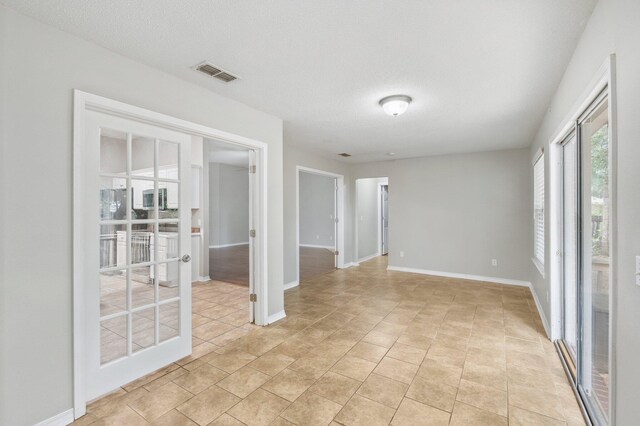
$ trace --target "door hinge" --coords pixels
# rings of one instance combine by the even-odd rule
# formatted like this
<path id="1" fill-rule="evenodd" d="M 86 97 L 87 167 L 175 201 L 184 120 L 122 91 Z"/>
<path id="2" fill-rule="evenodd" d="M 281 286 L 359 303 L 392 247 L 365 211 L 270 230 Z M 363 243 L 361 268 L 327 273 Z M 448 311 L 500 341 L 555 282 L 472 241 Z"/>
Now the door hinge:
<path id="1" fill-rule="evenodd" d="M 250 295 L 250 302 L 257 302 L 257 294 L 253 293 L 251 294 Z"/>
<path id="2" fill-rule="evenodd" d="M 251 229 L 249 232 L 249 236 L 253 238 L 257 237 L 256 236 L 256 231 L 255 229 Z"/>
<path id="3" fill-rule="evenodd" d="M 337 250 L 335 250 L 334 253 L 334 255 L 338 256 L 339 255 L 339 251 Z"/>
<path id="4" fill-rule="evenodd" d="M 256 165 L 251 165 L 249 168 L 249 173 L 251 174 L 255 174 L 257 169 Z"/>

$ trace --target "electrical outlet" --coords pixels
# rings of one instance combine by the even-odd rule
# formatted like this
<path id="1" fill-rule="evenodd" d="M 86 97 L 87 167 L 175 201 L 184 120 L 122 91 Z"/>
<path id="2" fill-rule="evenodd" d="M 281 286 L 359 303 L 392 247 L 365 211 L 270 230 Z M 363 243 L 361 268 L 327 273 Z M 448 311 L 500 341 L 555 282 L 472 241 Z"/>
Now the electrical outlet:
<path id="1" fill-rule="evenodd" d="M 399 254 L 399 255 L 402 259 L 404 256 L 404 251 L 400 251 Z"/>
<path id="2" fill-rule="evenodd" d="M 640 286 L 640 256 L 636 256 L 636 269 L 635 274 L 636 280 L 635 278 L 636 285 Z"/>
<path id="3" fill-rule="evenodd" d="M 494 266 L 497 266 L 498 264 L 498 263 L 497 259 L 492 259 L 491 263 L 493 267 Z"/>

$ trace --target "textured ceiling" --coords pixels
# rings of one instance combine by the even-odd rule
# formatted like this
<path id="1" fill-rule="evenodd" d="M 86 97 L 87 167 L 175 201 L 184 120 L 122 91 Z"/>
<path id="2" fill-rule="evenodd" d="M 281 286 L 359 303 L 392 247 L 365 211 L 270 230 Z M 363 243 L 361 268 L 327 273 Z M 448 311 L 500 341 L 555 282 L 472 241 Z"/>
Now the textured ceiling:
<path id="1" fill-rule="evenodd" d="M 0 0 L 9 7 L 117 52 L 284 119 L 286 141 L 330 156 L 347 151 L 354 156 L 341 161 L 360 162 L 387 159 L 386 152 L 396 152 L 395 158 L 524 147 L 530 144 L 596 0 L 447 0 L 411 1 L 373 0 L 363 1 L 327 0 L 305 1 L 283 0 L 203 0 L 197 1 L 149 0 L 130 1 L 124 0 Z M 386 116 L 376 102 L 381 98 L 398 92 L 415 98 L 407 113 L 399 117 Z M 205 59 L 243 78 L 228 84 L 198 74 L 190 68 Z"/>

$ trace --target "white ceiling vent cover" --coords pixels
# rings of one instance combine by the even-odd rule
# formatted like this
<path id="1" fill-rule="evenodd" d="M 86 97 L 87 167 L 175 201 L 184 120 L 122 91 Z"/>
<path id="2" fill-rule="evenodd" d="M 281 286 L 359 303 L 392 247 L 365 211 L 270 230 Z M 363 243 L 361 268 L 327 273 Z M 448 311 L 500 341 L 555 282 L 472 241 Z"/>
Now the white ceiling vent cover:
<path id="1" fill-rule="evenodd" d="M 194 67 L 195 70 L 200 72 L 206 75 L 220 80 L 227 83 L 235 80 L 239 78 L 239 77 L 232 74 L 223 70 L 219 67 L 207 62 L 202 62 Z"/>

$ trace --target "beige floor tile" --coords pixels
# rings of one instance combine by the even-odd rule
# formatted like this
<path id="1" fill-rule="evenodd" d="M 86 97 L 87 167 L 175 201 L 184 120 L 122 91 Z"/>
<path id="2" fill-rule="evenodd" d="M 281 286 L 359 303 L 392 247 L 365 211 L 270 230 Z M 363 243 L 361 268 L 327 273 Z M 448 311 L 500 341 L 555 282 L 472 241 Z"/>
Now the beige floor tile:
<path id="1" fill-rule="evenodd" d="M 285 369 L 280 373 L 263 385 L 262 388 L 279 396 L 289 401 L 294 401 L 310 387 L 316 381 L 296 371 L 288 369 Z"/>
<path id="2" fill-rule="evenodd" d="M 418 425 L 431 426 L 444 426 L 448 425 L 450 417 L 449 413 L 407 398 L 404 398 L 393 419 L 391 424 L 397 426 L 414 426 Z"/>
<path id="3" fill-rule="evenodd" d="M 233 417 L 228 414 L 224 413 L 206 426 L 244 426 L 245 424 L 237 419 Z"/>
<path id="4" fill-rule="evenodd" d="M 156 426 L 196 426 L 197 424 L 187 417 L 178 411 L 173 409 L 150 423 L 153 425 Z"/>
<path id="5" fill-rule="evenodd" d="M 423 362 L 418 371 L 417 375 L 425 378 L 431 381 L 437 381 L 450 386 L 458 387 L 463 369 L 457 366 L 451 365 L 427 358 Z"/>
<path id="6" fill-rule="evenodd" d="M 388 349 L 384 347 L 360 341 L 348 352 L 349 355 L 364 359 L 373 362 L 378 363 L 384 356 L 387 353 Z"/>
<path id="7" fill-rule="evenodd" d="M 244 367 L 228 376 L 217 383 L 218 386 L 232 393 L 241 398 L 244 398 L 268 381 L 271 377 L 261 372 L 250 367 Z"/>
<path id="8" fill-rule="evenodd" d="M 360 386 L 361 382 L 357 380 L 329 371 L 309 388 L 309 392 L 317 394 L 332 401 L 342 405 L 346 404 L 347 402 Z"/>
<path id="9" fill-rule="evenodd" d="M 125 425 L 130 426 L 146 425 L 149 423 L 144 418 L 128 406 L 126 406 L 99 419 L 95 422 L 90 424 L 98 426 L 118 426 Z"/>
<path id="10" fill-rule="evenodd" d="M 229 375 L 225 372 L 206 363 L 186 374 L 173 380 L 174 383 L 193 394 L 198 394 Z"/>
<path id="11" fill-rule="evenodd" d="M 530 387 L 514 386 L 509 386 L 509 404 L 514 406 L 560 420 L 565 420 L 564 416 L 564 412 L 561 401 L 555 393 L 551 393 Z"/>
<path id="12" fill-rule="evenodd" d="M 478 364 L 471 362 L 465 362 L 462 375 L 462 379 L 484 385 L 503 391 L 507 391 L 507 374 L 505 369 L 497 367 Z"/>
<path id="13" fill-rule="evenodd" d="M 406 394 L 406 397 L 431 406 L 447 412 L 452 411 L 458 388 L 436 381 L 431 381 L 419 376 L 416 376 L 410 386 Z"/>
<path id="14" fill-rule="evenodd" d="M 332 367 L 330 371 L 355 379 L 361 382 L 365 380 L 370 373 L 376 368 L 376 363 L 365 360 L 364 359 L 350 356 L 346 356 L 340 360 Z"/>
<path id="15" fill-rule="evenodd" d="M 392 408 L 397 409 L 409 387 L 409 385 L 373 373 L 367 379 L 358 390 L 357 394 Z"/>
<path id="16" fill-rule="evenodd" d="M 430 337 L 425 336 L 418 334 L 413 334 L 405 332 L 398 338 L 397 342 L 403 344 L 415 347 L 427 351 L 434 340 Z"/>
<path id="17" fill-rule="evenodd" d="M 403 383 L 410 384 L 417 372 L 419 367 L 413 364 L 387 357 L 385 357 L 377 366 L 374 371 L 377 374 Z"/>
<path id="18" fill-rule="evenodd" d="M 507 418 L 491 412 L 469 405 L 456 401 L 454 407 L 450 424 L 452 426 L 498 426 L 502 425 L 506 426 L 511 423 L 507 421 Z"/>
<path id="19" fill-rule="evenodd" d="M 366 335 L 363 339 L 363 341 L 369 343 L 373 344 L 387 348 L 391 348 L 397 339 L 397 336 L 386 334 L 376 330 L 373 330 Z"/>
<path id="20" fill-rule="evenodd" d="M 282 417 L 277 417 L 271 424 L 270 422 L 270 426 L 296 426 L 295 424 L 290 422 Z"/>
<path id="21" fill-rule="evenodd" d="M 153 420 L 159 417 L 191 398 L 192 394 L 175 384 L 171 382 L 145 395 L 128 404 L 135 411 L 149 421 Z"/>
<path id="22" fill-rule="evenodd" d="M 221 354 L 214 352 L 203 357 L 202 359 L 215 367 L 228 373 L 232 373 L 243 367 L 257 358 L 256 356 L 243 352 L 232 352 Z"/>
<path id="23" fill-rule="evenodd" d="M 226 324 L 215 320 L 209 322 L 194 328 L 192 332 L 195 337 L 208 341 L 235 328 L 233 325 Z"/>
<path id="24" fill-rule="evenodd" d="M 533 388 L 551 393 L 555 392 L 555 385 L 553 376 L 546 371 L 518 366 L 508 366 L 507 373 L 508 383 L 509 387 L 514 386 Z"/>
<path id="25" fill-rule="evenodd" d="M 313 393 L 306 393 L 301 396 L 282 413 L 281 417 L 297 425 L 307 425 L 311 426 L 320 425 L 328 425 L 343 407 L 341 405 Z"/>
<path id="26" fill-rule="evenodd" d="M 427 353 L 426 358 L 446 364 L 458 367 L 462 367 L 464 364 L 466 356 L 466 351 L 459 350 L 433 345 L 429 349 Z"/>
<path id="27" fill-rule="evenodd" d="M 456 400 L 493 413 L 507 417 L 507 393 L 490 387 L 467 381 L 461 380 L 457 395 Z"/>
<path id="28" fill-rule="evenodd" d="M 200 425 L 206 425 L 221 415 L 240 401 L 240 398 L 214 385 L 202 392 L 178 407 L 176 409 Z"/>
<path id="29" fill-rule="evenodd" d="M 87 405 L 87 412 L 98 418 L 105 417 L 118 411 L 121 411 L 124 407 L 149 393 L 145 388 L 140 387 L 128 392 L 121 389 Z"/>
<path id="30" fill-rule="evenodd" d="M 421 364 L 426 354 L 426 350 L 422 349 L 396 342 L 387 354 L 388 357 L 414 364 L 419 365 Z"/>
<path id="31" fill-rule="evenodd" d="M 347 425 L 358 425 L 377 426 L 375 425 L 385 426 L 389 424 L 395 413 L 395 409 L 389 407 L 358 395 L 353 396 L 335 418 L 337 422 Z"/>
<path id="32" fill-rule="evenodd" d="M 510 405 L 509 408 L 509 425 L 514 426 L 565 426 L 568 424 L 564 421 L 548 417 Z"/>
<path id="33" fill-rule="evenodd" d="M 282 354 L 272 352 L 268 352 L 251 362 L 249 366 L 255 369 L 271 376 L 275 376 L 295 361 L 295 359 Z"/>
<path id="34" fill-rule="evenodd" d="M 246 424 L 251 426 L 268 425 L 274 420 L 289 406 L 290 402 L 262 389 L 258 389 L 228 411 L 230 415 Z"/>

